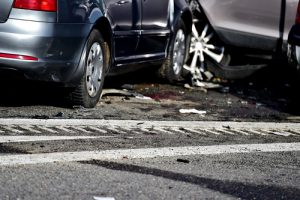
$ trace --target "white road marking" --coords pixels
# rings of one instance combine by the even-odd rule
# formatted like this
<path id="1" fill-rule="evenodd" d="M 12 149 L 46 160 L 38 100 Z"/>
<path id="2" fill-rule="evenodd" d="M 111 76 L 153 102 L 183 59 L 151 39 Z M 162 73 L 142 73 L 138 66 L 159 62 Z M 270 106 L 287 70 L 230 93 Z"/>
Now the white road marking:
<path id="1" fill-rule="evenodd" d="M 1 127 L 4 129 L 14 133 L 24 133 L 24 131 L 19 130 L 12 125 L 8 125 L 10 126 Z"/>
<path id="2" fill-rule="evenodd" d="M 252 153 L 283 152 L 300 151 L 300 143 L 268 143 L 264 144 L 253 144 L 231 145 L 198 146 L 178 147 L 151 148 L 139 149 L 126 149 L 114 150 L 94 151 L 72 152 L 47 153 L 39 154 L 30 154 L 8 155 L 0 156 L 0 166 L 26 165 L 27 164 L 37 164 L 59 162 L 74 162 L 79 161 L 102 160 L 115 160 L 122 159 L 126 157 L 130 159 L 135 159 L 163 157 L 185 156 L 202 155 L 234 154 L 237 153 Z"/>
<path id="3" fill-rule="evenodd" d="M 100 120 L 78 119 L 50 119 L 46 120 L 40 119 L 0 119 L 0 125 L 1 129 L 0 133 L 14 133 L 21 134 L 26 132 L 25 129 L 33 133 L 42 133 L 44 130 L 53 133 L 65 132 L 70 134 L 74 134 L 77 132 L 90 133 L 95 131 L 98 133 L 107 134 L 111 131 L 121 134 L 125 134 L 129 133 L 136 134 L 144 134 L 139 132 L 139 130 L 148 130 L 145 132 L 153 132 L 159 134 L 173 134 L 178 133 L 187 134 L 184 130 L 189 128 L 189 132 L 199 131 L 198 134 L 207 135 L 219 135 L 226 134 L 235 135 L 239 134 L 248 135 L 253 135 L 274 136 L 278 133 L 282 133 L 288 137 L 296 137 L 300 136 L 300 123 L 271 123 L 262 122 L 264 123 L 256 122 L 227 122 L 195 121 L 148 121 L 126 120 Z"/>
<path id="4" fill-rule="evenodd" d="M 204 129 L 204 131 L 210 134 L 216 135 L 220 135 L 221 133 L 218 132 L 213 129 L 212 130 L 206 129 Z"/>
<path id="5" fill-rule="evenodd" d="M 105 134 L 107 133 L 107 131 L 97 127 L 93 126 L 89 126 L 88 128 L 95 131 Z"/>
<path id="6" fill-rule="evenodd" d="M 54 127 L 65 132 L 72 133 L 76 133 L 73 131 L 69 129 L 71 128 L 67 127 L 61 125 L 59 126 Z"/>
<path id="7" fill-rule="evenodd" d="M 33 128 L 31 127 L 33 126 L 27 125 L 23 125 L 19 127 L 21 127 L 21 128 L 34 133 L 42 133 L 40 131 L 36 130 Z"/>
<path id="8" fill-rule="evenodd" d="M 259 130 L 260 131 L 256 130 L 251 129 L 247 130 L 248 132 L 259 135 L 265 136 L 268 134 L 266 134 Z"/>
<path id="9" fill-rule="evenodd" d="M 38 127 L 38 128 L 51 133 L 58 133 L 58 132 L 49 127 L 41 126 Z"/>
<path id="10" fill-rule="evenodd" d="M 12 119 L 0 119 L 0 125 L 32 125 L 55 126 L 106 126 L 111 127 L 111 126 L 124 128 L 129 127 L 138 127 L 149 128 L 158 126 L 163 127 L 183 127 L 204 129 L 221 128 L 228 127 L 238 129 L 242 129 L 246 130 L 255 128 L 258 129 L 270 129 L 274 130 L 279 129 L 300 130 L 300 123 L 283 123 L 261 122 L 231 122 L 197 121 L 149 121 L 127 120 L 109 120 L 79 119 L 18 119 L 14 118 Z"/>
<path id="11" fill-rule="evenodd" d="M 86 133 L 92 133 L 90 131 L 86 130 L 82 127 L 77 126 L 73 126 L 72 128 L 79 131 Z"/>
<path id="12" fill-rule="evenodd" d="M 280 131 L 265 131 L 271 134 L 278 135 L 279 136 L 283 136 L 287 137 L 292 135 L 294 134 L 282 131 L 278 132 Z"/>
<path id="13" fill-rule="evenodd" d="M 250 134 L 246 132 L 243 130 L 235 129 L 233 131 L 244 135 L 248 135 Z"/>
<path id="14" fill-rule="evenodd" d="M 109 137 L 115 137 L 113 136 L 0 136 L 0 143 L 7 143 L 26 142 L 45 141 L 50 141 L 67 140 L 71 140 L 90 139 L 95 139 Z"/>
<path id="15" fill-rule="evenodd" d="M 216 128 L 216 131 L 220 131 L 219 132 L 231 135 L 236 135 L 232 132 L 229 131 L 231 130 L 227 130 L 218 128 L 217 130 Z"/>
<path id="16" fill-rule="evenodd" d="M 203 132 L 198 130 L 194 130 L 189 128 L 182 128 L 185 130 L 191 133 L 201 135 L 207 135 Z"/>

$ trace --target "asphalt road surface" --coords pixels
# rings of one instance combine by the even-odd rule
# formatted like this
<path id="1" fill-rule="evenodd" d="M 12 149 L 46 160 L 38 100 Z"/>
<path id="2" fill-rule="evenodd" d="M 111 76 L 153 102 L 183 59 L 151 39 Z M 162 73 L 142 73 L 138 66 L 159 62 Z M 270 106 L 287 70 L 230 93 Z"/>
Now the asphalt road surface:
<path id="1" fill-rule="evenodd" d="M 221 81 L 220 86 L 214 89 L 184 88 L 183 83 L 173 86 L 159 81 L 148 73 L 107 79 L 104 97 L 94 109 L 86 109 L 79 107 L 70 107 L 61 100 L 61 89 L 47 85 L 20 81 L 10 84 L 9 80 L 2 80 L 0 106 L 0 199 L 31 199 L 90 199 L 94 200 L 125 199 L 300 199 L 300 131 L 297 86 L 294 74 L 279 68 L 272 68 L 263 71 L 246 80 L 238 81 Z M 202 114 L 181 113 L 182 109 L 195 109 Z"/>

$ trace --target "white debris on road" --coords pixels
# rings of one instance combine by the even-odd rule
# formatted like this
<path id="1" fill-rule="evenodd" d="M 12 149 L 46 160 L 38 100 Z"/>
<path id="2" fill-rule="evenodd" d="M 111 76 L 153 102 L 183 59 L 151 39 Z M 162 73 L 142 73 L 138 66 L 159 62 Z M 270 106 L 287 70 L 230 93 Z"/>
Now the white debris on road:
<path id="1" fill-rule="evenodd" d="M 180 109 L 179 112 L 183 114 L 197 114 L 204 115 L 208 112 L 204 111 L 195 109 Z"/>

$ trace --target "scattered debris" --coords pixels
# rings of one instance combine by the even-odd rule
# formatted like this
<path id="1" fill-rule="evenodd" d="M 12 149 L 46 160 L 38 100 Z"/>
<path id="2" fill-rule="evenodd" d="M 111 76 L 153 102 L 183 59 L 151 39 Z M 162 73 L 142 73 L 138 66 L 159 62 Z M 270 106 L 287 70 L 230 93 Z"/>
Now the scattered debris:
<path id="1" fill-rule="evenodd" d="M 179 112 L 183 114 L 197 114 L 204 115 L 208 112 L 204 111 L 203 111 L 195 109 L 180 109 Z"/>
<path id="2" fill-rule="evenodd" d="M 256 104 L 256 108 L 260 108 L 259 107 L 265 106 L 265 104 L 257 102 Z"/>
<path id="3" fill-rule="evenodd" d="M 130 84 L 125 84 L 120 87 L 123 89 L 130 90 L 134 90 L 135 88 L 135 86 Z"/>
<path id="4" fill-rule="evenodd" d="M 77 106 L 73 106 L 73 109 L 76 109 L 82 110 L 86 109 L 82 106 L 81 106 L 75 105 Z"/>
<path id="5" fill-rule="evenodd" d="M 133 94 L 135 93 L 124 90 L 112 89 L 111 89 L 104 89 L 102 92 L 101 97 L 110 95 L 113 96 L 130 96 L 128 97 L 132 96 L 131 97 L 135 95 Z"/>
<path id="6" fill-rule="evenodd" d="M 225 87 L 220 88 L 220 92 L 225 93 L 229 93 L 230 89 L 231 88 L 227 86 Z"/>
<path id="7" fill-rule="evenodd" d="M 248 103 L 248 101 L 240 101 L 241 104 L 247 105 Z"/>
<path id="8" fill-rule="evenodd" d="M 143 100 L 152 100 L 152 98 L 150 97 L 145 96 L 141 95 L 136 96 L 135 98 Z"/>
<path id="9" fill-rule="evenodd" d="M 56 117 L 64 117 L 64 113 L 63 112 L 59 112 L 59 113 L 54 116 Z"/>
<path id="10" fill-rule="evenodd" d="M 111 197 L 98 197 L 94 196 L 94 198 L 93 196 L 94 200 L 115 200 L 115 198 Z"/>
<path id="11" fill-rule="evenodd" d="M 129 99 L 127 98 L 131 97 L 134 97 L 138 99 L 147 100 L 152 100 L 152 98 L 148 97 L 134 91 L 121 90 L 117 89 L 106 89 L 102 91 L 101 97 L 108 96 L 108 95 L 115 96 L 125 96 L 126 99 L 126 96 L 128 101 Z"/>
<path id="12" fill-rule="evenodd" d="M 190 163 L 190 161 L 186 159 L 183 159 L 179 158 L 178 157 L 177 162 L 186 163 L 186 164 Z"/>
<path id="13" fill-rule="evenodd" d="M 238 96 L 239 95 L 243 95 L 245 93 L 242 91 L 237 91 Z"/>
<path id="14" fill-rule="evenodd" d="M 232 128 L 229 126 L 223 126 L 223 128 L 225 128 L 229 130 Z"/>

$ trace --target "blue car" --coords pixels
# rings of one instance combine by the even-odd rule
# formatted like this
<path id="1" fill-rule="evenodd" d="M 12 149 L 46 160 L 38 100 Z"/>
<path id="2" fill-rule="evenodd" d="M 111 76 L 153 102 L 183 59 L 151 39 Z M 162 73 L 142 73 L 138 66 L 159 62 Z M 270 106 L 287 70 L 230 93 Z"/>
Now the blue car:
<path id="1" fill-rule="evenodd" d="M 1 0 L 0 5 L 0 70 L 12 70 L 21 72 L 27 79 L 60 83 L 70 91 L 68 95 L 73 105 L 81 105 L 85 107 L 94 107 L 99 100 L 105 76 L 109 74 L 123 73 L 135 69 L 137 65 L 142 66 L 147 63 L 153 63 L 161 65 L 160 74 L 171 82 L 179 80 L 183 72 L 183 65 L 187 54 L 190 35 L 192 27 L 192 13 L 186 0 Z"/>

